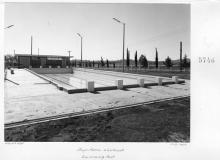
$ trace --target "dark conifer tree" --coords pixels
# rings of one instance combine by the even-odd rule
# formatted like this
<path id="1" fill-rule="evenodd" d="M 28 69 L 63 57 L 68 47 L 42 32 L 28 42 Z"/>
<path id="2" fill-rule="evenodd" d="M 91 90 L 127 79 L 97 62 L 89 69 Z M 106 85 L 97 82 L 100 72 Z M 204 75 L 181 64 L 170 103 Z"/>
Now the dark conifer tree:
<path id="1" fill-rule="evenodd" d="M 155 63 L 157 69 L 158 67 L 158 52 L 156 47 L 156 52 Z"/>

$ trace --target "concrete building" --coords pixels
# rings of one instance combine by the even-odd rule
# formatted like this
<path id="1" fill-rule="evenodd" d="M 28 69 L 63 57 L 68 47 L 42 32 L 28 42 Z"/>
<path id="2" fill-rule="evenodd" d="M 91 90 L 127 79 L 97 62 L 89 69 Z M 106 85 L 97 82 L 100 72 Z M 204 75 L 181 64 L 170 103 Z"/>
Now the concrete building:
<path id="1" fill-rule="evenodd" d="M 15 54 L 17 61 L 19 69 L 20 68 L 27 68 L 31 66 L 33 68 L 40 68 L 40 65 L 43 68 L 48 68 L 50 65 L 53 68 L 57 68 L 59 66 L 63 68 L 70 65 L 70 58 L 69 56 L 65 56 L 49 55 L 35 55 L 19 54 Z"/>

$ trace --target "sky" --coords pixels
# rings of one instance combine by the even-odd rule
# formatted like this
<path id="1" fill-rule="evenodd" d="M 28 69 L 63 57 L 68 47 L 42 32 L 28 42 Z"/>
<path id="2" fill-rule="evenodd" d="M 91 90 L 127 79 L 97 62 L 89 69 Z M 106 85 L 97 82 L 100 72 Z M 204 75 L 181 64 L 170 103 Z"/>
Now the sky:
<path id="1" fill-rule="evenodd" d="M 80 59 L 80 37 L 76 34 L 79 33 L 83 36 L 83 59 L 92 60 L 100 60 L 102 56 L 104 59 L 115 60 L 122 59 L 123 45 L 123 25 L 113 20 L 114 17 L 118 19 L 126 24 L 125 31 L 125 58 L 127 47 L 130 51 L 130 58 L 134 59 L 135 50 L 139 55 L 144 54 L 148 60 L 155 60 L 155 47 L 158 50 L 159 60 L 164 60 L 168 55 L 172 59 L 179 59 L 179 44 L 181 40 L 183 44 L 183 53 L 190 57 L 190 5 L 186 4 L 101 4 L 53 3 L 6 3 L 5 8 L 5 27 L 13 24 L 14 26 L 5 30 L 4 34 L 5 54 L 13 54 L 15 49 L 15 54 L 30 54 L 31 46 L 31 36 L 33 36 L 33 54 L 38 54 L 38 47 L 40 55 L 64 55 L 68 56 L 69 49 L 74 59 Z"/>

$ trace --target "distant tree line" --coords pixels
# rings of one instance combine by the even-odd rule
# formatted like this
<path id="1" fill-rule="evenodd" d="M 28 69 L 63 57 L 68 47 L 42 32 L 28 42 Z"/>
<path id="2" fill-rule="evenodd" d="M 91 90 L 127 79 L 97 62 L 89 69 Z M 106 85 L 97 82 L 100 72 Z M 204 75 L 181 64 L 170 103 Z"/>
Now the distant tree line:
<path id="1" fill-rule="evenodd" d="M 180 68 L 181 71 L 183 67 L 184 68 L 189 68 L 190 66 L 190 60 L 188 59 L 186 53 L 182 59 L 182 42 L 180 42 L 180 58 L 178 62 L 176 61 L 172 61 L 172 60 L 168 55 L 167 58 L 166 57 L 164 61 L 159 61 L 159 56 L 157 48 L 155 48 L 155 59 L 154 64 L 156 69 L 162 64 L 169 68 L 173 67 L 175 64 L 179 64 Z M 138 57 L 137 49 L 135 52 L 133 61 L 131 58 L 130 50 L 127 48 L 126 52 L 126 56 L 125 65 L 128 69 L 132 66 L 131 65 L 136 68 L 140 67 L 141 68 L 147 68 L 151 65 L 152 67 L 152 63 L 151 61 L 149 62 L 146 56 L 147 55 L 142 54 Z M 83 60 L 83 67 L 104 67 L 108 68 L 111 67 L 115 68 L 117 63 L 118 64 L 121 65 L 121 60 L 117 61 L 109 61 L 109 59 L 106 59 L 105 62 L 102 56 L 101 59 L 97 61 L 91 61 Z M 5 56 L 5 66 L 8 67 L 16 65 L 17 61 L 14 55 L 8 54 L 6 55 Z M 76 60 L 71 60 L 71 61 L 70 65 L 75 66 L 81 66 L 81 62 Z"/>
<path id="2" fill-rule="evenodd" d="M 83 66 L 88 67 L 96 67 L 100 68 L 102 67 L 109 68 L 110 66 L 114 68 L 116 67 L 116 61 L 109 61 L 108 59 L 104 60 L 102 56 L 100 60 L 101 61 L 85 61 L 83 62 Z M 143 54 L 142 53 L 138 59 L 138 55 L 137 51 L 135 51 L 133 63 L 133 67 L 138 68 L 138 66 L 141 68 L 147 68 L 149 67 L 149 63 L 147 58 L 146 55 Z M 167 68 L 171 68 L 174 64 L 171 58 L 168 56 L 161 64 L 165 65 Z M 126 58 L 125 62 L 126 61 L 125 65 L 128 69 L 131 66 L 130 51 L 127 47 Z M 188 59 L 186 54 L 185 54 L 181 64 L 183 68 L 189 68 L 190 66 L 190 64 L 189 59 Z M 155 68 L 159 68 L 159 59 L 158 52 L 157 48 L 155 48 Z M 77 66 L 76 61 L 75 59 L 75 63 L 70 63 L 74 66 Z M 81 64 L 79 63 L 78 63 L 79 65 Z M 151 63 L 152 65 L 152 62 Z"/>

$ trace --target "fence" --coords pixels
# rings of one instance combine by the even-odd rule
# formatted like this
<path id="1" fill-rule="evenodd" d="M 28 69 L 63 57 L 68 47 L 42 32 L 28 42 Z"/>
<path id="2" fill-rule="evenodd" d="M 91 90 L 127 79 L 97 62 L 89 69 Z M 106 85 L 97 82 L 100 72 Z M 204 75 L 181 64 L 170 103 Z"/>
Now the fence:
<path id="1" fill-rule="evenodd" d="M 150 68 L 132 67 L 124 67 L 124 71 L 127 72 L 187 72 L 185 73 L 190 72 L 190 68 L 183 68 L 182 71 L 178 68 L 180 67 L 163 68 L 165 67 L 161 68 L 163 67 L 157 68 L 152 68 L 148 67 Z M 102 70 L 117 71 L 121 71 L 123 70 L 122 67 L 117 66 L 113 67 L 99 67 L 101 66 L 97 67 L 98 66 L 92 67 L 84 67 L 83 65 L 83 68 L 96 69 Z"/>

